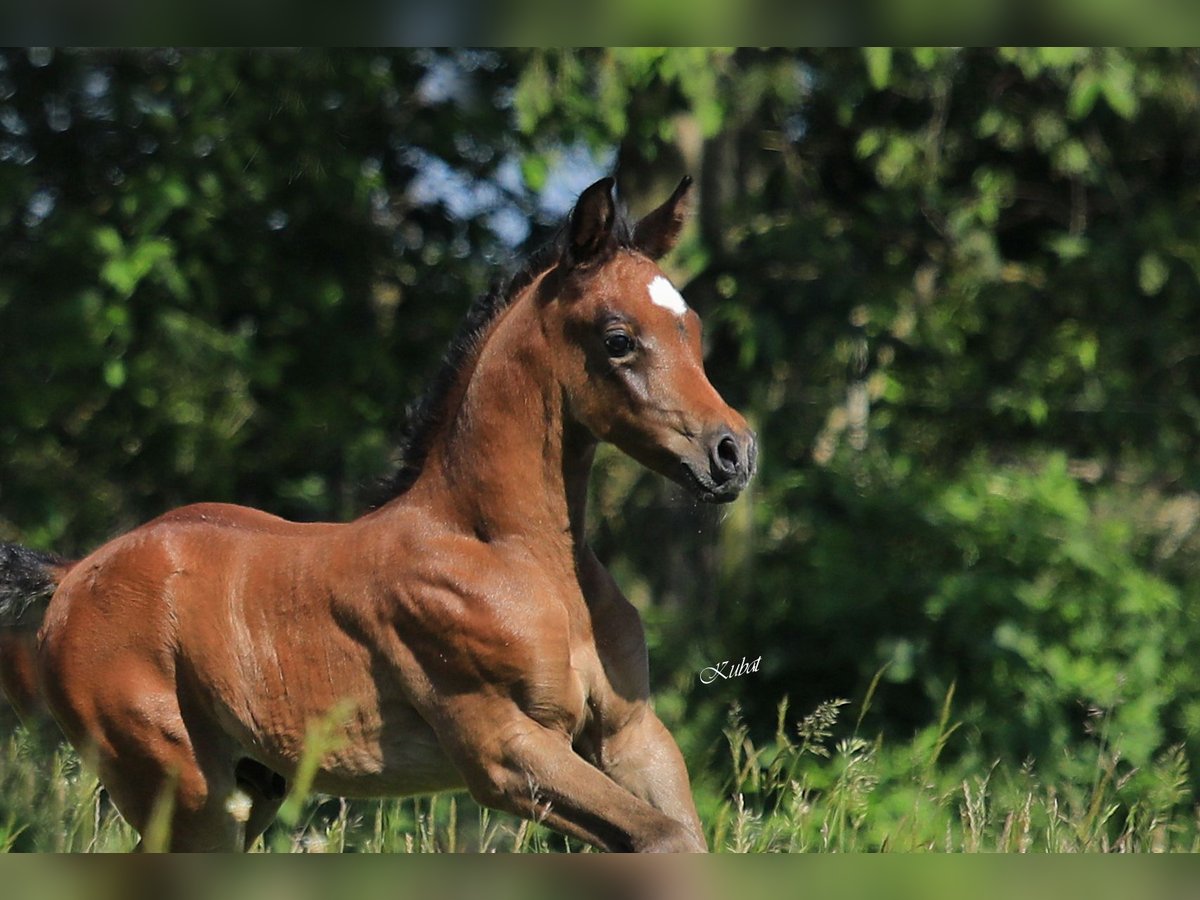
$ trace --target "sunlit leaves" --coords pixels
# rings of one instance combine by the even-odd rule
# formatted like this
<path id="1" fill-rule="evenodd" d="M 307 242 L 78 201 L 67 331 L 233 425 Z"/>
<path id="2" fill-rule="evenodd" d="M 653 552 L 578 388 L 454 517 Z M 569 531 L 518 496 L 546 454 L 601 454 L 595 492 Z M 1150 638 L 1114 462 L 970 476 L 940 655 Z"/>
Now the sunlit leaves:
<path id="1" fill-rule="evenodd" d="M 1156 253 L 1150 252 L 1142 255 L 1138 262 L 1138 286 L 1144 294 L 1152 296 L 1158 294 L 1164 286 L 1169 276 L 1169 270 L 1161 256 Z"/>
<path id="2" fill-rule="evenodd" d="M 18 53 L 8 56 L 5 120 L 40 116 L 44 97 L 59 84 L 78 85 L 66 130 L 29 130 L 30 158 L 3 170 L 11 203 L 0 203 L 6 261 L 0 269 L 0 358 L 10 415 L 0 417 L 0 438 L 9 448 L 37 444 L 41 450 L 6 455 L 4 528 L 37 535 L 47 505 L 71 511 L 58 544 L 67 553 L 188 499 L 238 499 L 304 517 L 353 513 L 382 469 L 406 407 L 472 295 L 485 283 L 496 238 L 488 227 L 448 217 L 441 195 L 419 203 L 407 194 L 409 149 L 416 146 L 470 183 L 483 182 L 509 151 L 509 110 L 494 98 L 506 90 L 496 54 L 164 51 L 123 53 L 64 51 L 33 67 Z M 405 328 L 392 330 L 401 285 L 415 284 L 419 270 L 425 308 L 405 313 Z M 419 86 L 434 71 L 447 87 L 449 101 L 423 108 L 416 101 Z M 475 250 L 468 260 L 430 274 L 426 257 L 464 260 L 463 245 Z M 285 483 L 312 483 L 316 474 L 325 488 L 300 494 L 284 492 Z M 303 460 L 282 452 L 288 446 L 306 446 Z"/>
<path id="3" fill-rule="evenodd" d="M 717 83 L 725 61 L 732 51 L 700 48 L 675 49 L 639 47 L 592 51 L 539 51 L 532 53 L 513 94 L 517 125 L 532 135 L 538 128 L 555 125 L 583 131 L 588 140 L 596 144 L 619 142 L 628 132 L 654 134 L 661 140 L 670 141 L 676 137 L 671 113 L 683 110 L 694 117 L 704 137 L 716 134 L 725 120 L 725 102 Z M 660 109 L 654 120 L 639 115 L 630 120 L 630 110 L 641 100 L 678 90 L 685 100 L 684 105 Z"/>
<path id="4" fill-rule="evenodd" d="M 889 47 L 868 47 L 863 49 L 863 54 L 867 69 L 869 81 L 875 90 L 882 90 L 886 88 L 890 79 L 893 49 Z"/>

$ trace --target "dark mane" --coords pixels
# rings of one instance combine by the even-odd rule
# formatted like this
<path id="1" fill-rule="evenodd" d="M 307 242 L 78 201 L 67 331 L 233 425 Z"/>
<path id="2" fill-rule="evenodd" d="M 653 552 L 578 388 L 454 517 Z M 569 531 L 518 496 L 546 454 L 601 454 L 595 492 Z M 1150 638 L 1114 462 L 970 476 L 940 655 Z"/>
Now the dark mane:
<path id="1" fill-rule="evenodd" d="M 496 280 L 488 292 L 476 298 L 470 307 L 443 356 L 435 375 L 422 395 L 407 408 L 405 425 L 397 450 L 399 461 L 395 472 L 381 483 L 378 506 L 406 492 L 421 473 L 434 436 L 442 423 L 448 396 L 456 386 L 461 368 L 476 356 L 482 341 L 497 318 L 526 287 L 555 264 L 563 255 L 567 232 L 564 225 L 554 239 L 533 253 L 508 281 Z M 631 247 L 632 231 L 625 217 L 619 214 L 613 233 L 618 247 Z"/>

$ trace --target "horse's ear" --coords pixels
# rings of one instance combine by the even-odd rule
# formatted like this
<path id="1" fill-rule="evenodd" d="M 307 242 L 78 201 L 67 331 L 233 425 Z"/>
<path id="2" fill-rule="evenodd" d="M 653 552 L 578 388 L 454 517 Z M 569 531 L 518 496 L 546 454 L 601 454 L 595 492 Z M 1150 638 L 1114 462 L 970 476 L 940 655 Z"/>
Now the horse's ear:
<path id="1" fill-rule="evenodd" d="M 664 256 L 675 246 L 689 211 L 689 193 L 693 178 L 685 175 L 671 196 L 660 206 L 649 213 L 636 224 L 633 234 L 633 246 L 655 261 Z"/>
<path id="2" fill-rule="evenodd" d="M 589 186 L 580 196 L 570 217 L 568 241 L 566 251 L 567 261 L 572 264 L 584 262 L 601 254 L 611 246 L 616 216 L 616 211 L 612 193 L 615 180 L 611 177 L 606 177 Z"/>

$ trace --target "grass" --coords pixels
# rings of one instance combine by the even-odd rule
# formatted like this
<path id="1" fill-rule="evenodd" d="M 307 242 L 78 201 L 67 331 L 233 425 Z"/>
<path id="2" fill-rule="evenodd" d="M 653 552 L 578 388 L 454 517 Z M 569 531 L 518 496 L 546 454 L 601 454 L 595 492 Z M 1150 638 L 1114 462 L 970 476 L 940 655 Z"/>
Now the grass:
<path id="1" fill-rule="evenodd" d="M 1141 770 L 1127 764 L 1108 735 L 1104 711 L 1092 711 L 1092 742 L 1065 754 L 1072 763 L 1043 776 L 1033 763 L 980 762 L 963 753 L 948 763 L 945 750 L 955 742 L 951 690 L 938 720 L 906 743 L 892 744 L 860 734 L 871 692 L 852 723 L 848 700 L 832 700 L 797 720 L 781 702 L 774 737 L 756 744 L 735 706 L 730 712 L 724 734 L 725 771 L 700 773 L 696 791 L 712 849 L 731 853 L 900 851 L 989 852 L 1151 852 L 1200 850 L 1200 824 L 1183 747 L 1170 748 Z M 310 794 L 301 777 L 276 822 L 254 849 L 271 852 L 451 853 L 456 852 L 578 852 L 588 849 L 543 827 L 478 807 L 464 793 L 361 802 Z M 138 838 L 112 807 L 98 782 L 67 746 L 15 727 L 0 744 L 0 850 L 98 852 L 131 850 Z M 165 842 L 165 834 L 148 835 L 148 843 Z"/>
<path id="2" fill-rule="evenodd" d="M 787 705 L 781 705 L 781 726 L 771 744 L 756 748 L 734 713 L 727 731 L 734 769 L 728 799 L 721 804 L 713 824 L 713 846 L 733 852 L 1124 852 L 1196 851 L 1200 846 L 1200 831 L 1185 755 L 1181 747 L 1170 748 L 1143 771 L 1126 764 L 1101 733 L 1094 745 L 1075 751 L 1094 758 L 1091 770 L 1069 765 L 1057 768 L 1055 778 L 1041 776 L 1033 762 L 1009 767 L 996 760 L 984 766 L 966 759 L 945 765 L 939 760 L 955 729 L 947 716 L 906 745 L 893 746 L 860 737 L 856 730 L 839 739 L 831 733 L 844 701 L 824 704 L 798 724 L 794 738 L 782 726 Z M 1085 771 L 1082 777 L 1067 779 L 1063 771 Z"/>

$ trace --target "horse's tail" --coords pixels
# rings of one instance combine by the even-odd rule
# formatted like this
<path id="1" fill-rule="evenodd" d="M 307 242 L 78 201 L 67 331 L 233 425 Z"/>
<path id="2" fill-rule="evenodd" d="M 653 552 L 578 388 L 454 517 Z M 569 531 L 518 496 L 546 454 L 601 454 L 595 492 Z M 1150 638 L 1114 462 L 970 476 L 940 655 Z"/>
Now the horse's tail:
<path id="1" fill-rule="evenodd" d="M 21 720 L 32 729 L 51 719 L 42 697 L 37 675 L 37 653 L 35 632 L 40 625 L 49 601 L 61 580 L 74 564 L 52 554 L 33 550 L 16 544 L 0 542 L 0 690 L 16 710 Z"/>
<path id="2" fill-rule="evenodd" d="M 57 586 L 72 564 L 61 557 L 10 543 L 0 542 L 0 629 L 37 628 L 40 624 L 46 607 Z"/>

